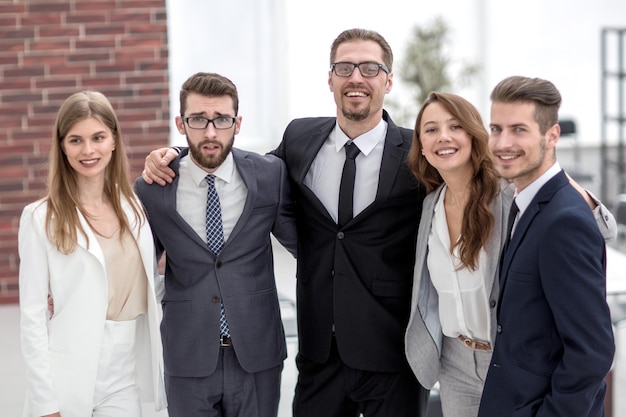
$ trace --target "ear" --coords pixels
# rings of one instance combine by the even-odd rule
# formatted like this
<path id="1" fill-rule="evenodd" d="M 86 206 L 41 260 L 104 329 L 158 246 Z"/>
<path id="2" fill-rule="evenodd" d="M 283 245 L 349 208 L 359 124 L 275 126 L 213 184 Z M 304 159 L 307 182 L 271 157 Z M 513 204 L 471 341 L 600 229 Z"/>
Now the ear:
<path id="1" fill-rule="evenodd" d="M 391 90 L 393 85 L 393 72 L 389 72 L 391 73 L 387 74 L 386 89 L 386 94 L 390 93 Z"/>
<path id="2" fill-rule="evenodd" d="M 184 123 L 184 121 L 181 116 L 176 116 L 175 121 L 176 127 L 177 127 L 179 132 L 181 135 L 185 135 L 186 133 Z"/>
<path id="3" fill-rule="evenodd" d="M 332 75 L 332 70 L 328 72 L 328 83 L 329 89 L 332 93 L 333 90 Z"/>
<path id="4" fill-rule="evenodd" d="M 546 143 L 548 147 L 555 148 L 558 142 L 558 140 L 560 136 L 561 128 L 560 130 L 560 125 L 557 123 L 550 127 L 547 131 L 545 136 L 546 138 Z"/>
<path id="5" fill-rule="evenodd" d="M 242 116 L 238 116 L 236 117 L 235 126 L 235 131 L 234 133 L 235 135 L 239 133 L 241 126 L 242 120 Z"/>

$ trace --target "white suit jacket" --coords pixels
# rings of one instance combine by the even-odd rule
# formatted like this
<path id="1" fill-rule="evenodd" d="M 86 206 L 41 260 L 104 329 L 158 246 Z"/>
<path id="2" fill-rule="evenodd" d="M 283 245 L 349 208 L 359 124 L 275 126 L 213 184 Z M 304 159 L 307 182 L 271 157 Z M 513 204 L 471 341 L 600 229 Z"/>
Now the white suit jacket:
<path id="1" fill-rule="evenodd" d="M 45 230 L 46 203 L 42 199 L 25 207 L 21 217 L 18 238 L 20 260 L 19 283 L 21 318 L 21 334 L 22 350 L 27 372 L 27 389 L 24 416 L 40 416 L 59 411 L 65 417 L 83 417 L 92 414 L 94 389 L 108 304 L 108 284 L 105 260 L 99 243 L 82 215 L 78 212 L 83 228 L 87 233 L 89 245 L 82 234 L 78 232 L 78 247 L 73 253 L 66 255 L 58 251 L 47 238 Z M 161 311 L 155 293 L 163 287 L 157 270 L 152 234 L 147 221 L 140 226 L 135 221 L 129 202 L 123 200 L 123 206 L 131 225 L 131 230 L 137 242 L 148 281 L 148 313 L 138 318 L 136 352 L 141 401 L 154 401 L 157 410 L 167 407 L 163 382 L 162 348 L 159 330 Z M 54 316 L 49 320 L 47 301 L 49 293 L 54 298 Z"/>

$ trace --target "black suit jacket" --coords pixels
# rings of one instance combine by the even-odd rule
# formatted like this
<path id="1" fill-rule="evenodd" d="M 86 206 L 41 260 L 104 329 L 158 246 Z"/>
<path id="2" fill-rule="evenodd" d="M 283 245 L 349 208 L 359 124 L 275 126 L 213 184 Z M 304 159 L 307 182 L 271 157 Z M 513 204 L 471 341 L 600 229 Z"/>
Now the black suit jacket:
<path id="1" fill-rule="evenodd" d="M 424 192 L 408 169 L 406 159 L 412 137 L 412 131 L 397 127 L 385 112 L 383 116 L 388 125 L 375 201 L 340 229 L 320 201 L 303 182 L 311 164 L 336 122 L 336 118 L 309 118 L 293 120 L 286 129 L 281 143 L 274 153 L 285 160 L 296 203 L 296 220 L 298 231 L 297 296 L 299 343 L 299 353 L 310 360 L 322 363 L 328 359 L 334 325 L 337 345 L 342 361 L 351 368 L 380 372 L 410 371 L 404 353 L 404 332 L 409 318 L 416 238 Z"/>
<path id="2" fill-rule="evenodd" d="M 603 417 L 603 401 L 606 389 L 604 379 L 612 364 L 614 345 L 611 321 L 605 293 L 605 244 L 589 207 L 569 182 L 565 174 L 561 171 L 541 188 L 519 220 L 503 259 L 500 275 L 501 288 L 497 332 L 491 364 L 486 380 L 479 413 L 479 417 L 500 417 L 504 416 L 527 417 L 539 416 L 546 417 Z"/>

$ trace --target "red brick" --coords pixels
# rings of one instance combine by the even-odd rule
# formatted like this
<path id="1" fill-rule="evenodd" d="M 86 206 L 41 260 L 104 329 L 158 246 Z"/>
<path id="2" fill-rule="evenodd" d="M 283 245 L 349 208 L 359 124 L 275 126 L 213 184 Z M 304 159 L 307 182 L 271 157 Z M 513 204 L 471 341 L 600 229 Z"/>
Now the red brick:
<path id="1" fill-rule="evenodd" d="M 28 39 L 34 37 L 34 28 L 22 28 L 18 29 L 10 27 L 0 27 L 0 39 Z"/>
<path id="2" fill-rule="evenodd" d="M 38 101 L 42 100 L 42 94 L 39 92 L 21 92 L 17 93 L 11 92 L 0 92 L 0 103 L 15 103 L 17 102 L 22 103 L 27 102 Z"/>
<path id="3" fill-rule="evenodd" d="M 51 13 L 66 12 L 70 11 L 71 4 L 67 4 L 70 2 L 64 1 L 60 1 L 56 2 L 52 0 L 46 0 L 48 1 L 38 2 L 34 1 L 26 2 L 29 13 Z"/>
<path id="4" fill-rule="evenodd" d="M 26 8 L 26 2 L 18 3 L 14 3 L 5 1 L 5 2 L 0 3 L 0 15 L 4 15 L 12 13 L 18 14 L 22 14 L 25 12 Z"/>
<path id="5" fill-rule="evenodd" d="M 61 25 L 61 13 L 38 13 L 36 14 L 26 14 L 21 17 L 21 25 L 27 27 L 33 26 L 50 25 Z"/>
<path id="6" fill-rule="evenodd" d="M 105 73 L 114 73 L 127 72 L 134 71 L 138 69 L 134 62 L 118 62 L 112 63 L 103 62 L 95 64 L 95 70 L 96 74 Z"/>
<path id="7" fill-rule="evenodd" d="M 37 79 L 34 80 L 34 89 L 45 88 L 54 88 L 75 89 L 78 87 L 76 78 L 62 78 L 56 77 L 58 78 L 51 79 L 47 78 Z"/>
<path id="8" fill-rule="evenodd" d="M 86 36 L 109 36 L 122 35 L 126 34 L 126 29 L 124 25 L 118 22 L 114 24 L 100 25 L 89 25 L 85 27 L 85 32 Z"/>
<path id="9" fill-rule="evenodd" d="M 66 15 L 66 24 L 89 24 L 101 22 L 110 22 L 110 20 L 106 14 L 98 13 L 75 13 Z"/>
<path id="10" fill-rule="evenodd" d="M 39 38 L 53 38 L 57 37 L 68 38 L 74 38 L 80 35 L 80 29 L 77 27 L 69 27 L 54 26 L 50 27 L 39 27 Z"/>
<path id="11" fill-rule="evenodd" d="M 29 49 L 32 51 L 50 51 L 54 50 L 69 51 L 70 47 L 70 39 L 60 39 L 56 40 L 40 40 L 31 43 Z"/>
<path id="12" fill-rule="evenodd" d="M 121 40 L 121 46 L 124 48 L 130 48 L 134 47 L 141 48 L 158 48 L 162 44 L 161 40 L 150 37 L 140 37 L 136 37 L 128 38 Z"/>

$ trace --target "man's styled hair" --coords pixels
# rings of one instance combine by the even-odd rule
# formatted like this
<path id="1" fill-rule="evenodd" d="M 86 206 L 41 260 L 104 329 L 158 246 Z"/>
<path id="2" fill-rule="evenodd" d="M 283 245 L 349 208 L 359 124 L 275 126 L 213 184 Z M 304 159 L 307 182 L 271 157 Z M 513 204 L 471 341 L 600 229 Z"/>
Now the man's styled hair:
<path id="1" fill-rule="evenodd" d="M 393 55 L 391 47 L 385 39 L 377 32 L 365 29 L 356 28 L 347 30 L 338 35 L 338 36 L 333 42 L 331 46 L 330 59 L 331 66 L 335 61 L 336 54 L 339 46 L 343 43 L 353 41 L 373 41 L 379 44 L 383 52 L 383 62 L 389 69 L 391 72 L 393 63 Z"/>
<path id="2" fill-rule="evenodd" d="M 521 102 L 535 103 L 535 110 L 534 119 L 539 124 L 540 132 L 544 135 L 549 128 L 558 123 L 558 112 L 561 102 L 561 96 L 557 88 L 549 81 L 538 78 L 532 78 L 520 76 L 511 76 L 499 82 L 493 90 L 490 97 L 493 103 L 498 102 L 506 103 Z"/>
<path id="3" fill-rule="evenodd" d="M 180 96 L 180 112 L 181 116 L 185 116 L 186 104 L 186 99 L 190 93 L 195 93 L 204 96 L 208 96 L 217 97 L 226 95 L 231 97 L 233 101 L 233 106 L 236 117 L 238 113 L 238 106 L 239 102 L 237 89 L 234 83 L 229 79 L 219 74 L 215 73 L 198 72 L 187 79 L 181 87 Z"/>

